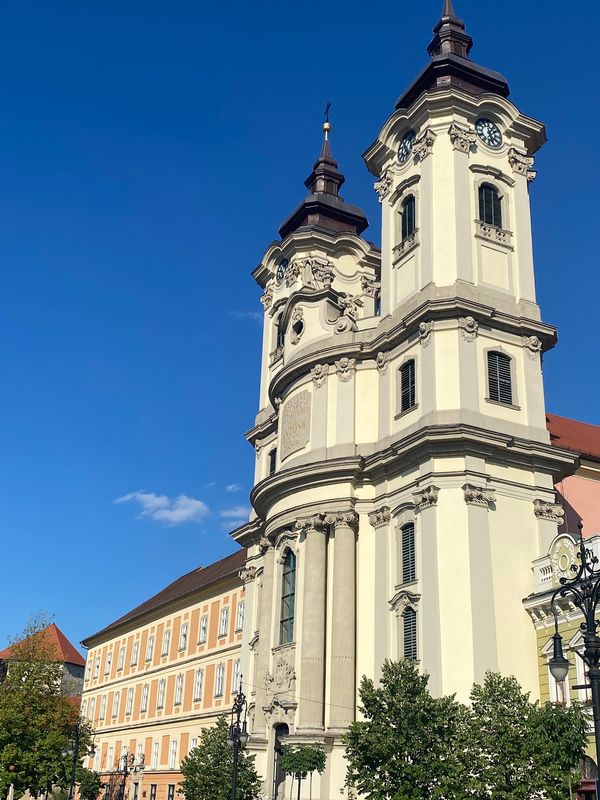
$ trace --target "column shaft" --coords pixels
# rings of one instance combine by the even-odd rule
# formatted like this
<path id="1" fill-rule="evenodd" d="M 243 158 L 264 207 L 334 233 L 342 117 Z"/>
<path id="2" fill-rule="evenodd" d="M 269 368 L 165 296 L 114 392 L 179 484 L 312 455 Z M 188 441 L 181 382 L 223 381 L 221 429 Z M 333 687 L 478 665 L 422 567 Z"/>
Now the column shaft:
<path id="1" fill-rule="evenodd" d="M 256 689 L 255 702 L 256 706 L 254 732 L 258 734 L 264 734 L 266 727 L 266 722 L 263 711 L 263 707 L 266 703 L 266 696 L 265 677 L 269 669 L 271 645 L 271 630 L 274 560 L 274 548 L 270 546 L 264 555 L 264 560 L 258 629 L 259 633 L 258 650 L 256 663 L 255 680 Z"/>

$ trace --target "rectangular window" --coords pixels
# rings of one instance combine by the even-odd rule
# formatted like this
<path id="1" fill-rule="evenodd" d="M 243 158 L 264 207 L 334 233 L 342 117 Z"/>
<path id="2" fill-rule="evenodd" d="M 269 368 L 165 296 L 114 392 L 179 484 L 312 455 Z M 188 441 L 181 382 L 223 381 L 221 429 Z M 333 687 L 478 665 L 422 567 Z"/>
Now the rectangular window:
<path id="1" fill-rule="evenodd" d="M 415 531 L 413 522 L 402 527 L 401 536 L 402 534 L 402 579 L 403 583 L 414 581 L 416 577 L 415 537 Z"/>
<path id="2" fill-rule="evenodd" d="M 129 687 L 127 691 L 126 708 L 126 714 L 131 714 L 133 709 L 134 689 L 133 687 Z"/>
<path id="3" fill-rule="evenodd" d="M 93 698 L 90 700 L 88 717 L 91 723 L 93 723 L 95 715 L 96 698 Z"/>
<path id="4" fill-rule="evenodd" d="M 88 659 L 88 660 L 86 664 L 85 676 L 85 680 L 88 681 L 90 677 L 92 666 L 92 661 Z"/>
<path id="5" fill-rule="evenodd" d="M 118 716 L 120 704 L 121 692 L 116 690 L 113 696 L 112 713 L 112 717 L 114 718 Z"/>
<path id="6" fill-rule="evenodd" d="M 164 706 L 165 695 L 166 683 L 165 679 L 161 679 L 158 684 L 157 701 L 157 709 L 163 708 Z"/>
<path id="7" fill-rule="evenodd" d="M 122 670 L 124 666 L 125 657 L 125 653 L 126 649 L 124 645 L 120 647 L 117 666 L 117 670 Z"/>
<path id="8" fill-rule="evenodd" d="M 100 655 L 97 655 L 95 663 L 93 676 L 95 679 L 99 677 L 100 669 L 100 665 L 101 659 Z"/>
<path id="9" fill-rule="evenodd" d="M 403 365 L 400 369 L 400 388 L 401 398 L 400 411 L 404 412 L 416 406 L 416 385 L 415 360 L 410 360 Z"/>
<path id="10" fill-rule="evenodd" d="M 237 608 L 236 621 L 236 626 L 235 631 L 242 631 L 244 626 L 245 606 L 245 601 L 242 600 L 238 602 Z"/>
<path id="11" fill-rule="evenodd" d="M 202 698 L 203 676 L 203 669 L 197 669 L 195 675 L 194 684 L 194 688 L 193 701 L 200 701 Z"/>
<path id="12" fill-rule="evenodd" d="M 149 800 L 156 800 L 157 794 L 157 784 L 150 784 L 150 787 Z"/>
<path id="13" fill-rule="evenodd" d="M 174 800 L 175 789 L 175 785 L 173 784 L 168 784 L 167 791 L 167 800 Z"/>
<path id="14" fill-rule="evenodd" d="M 179 643 L 179 650 L 181 651 L 187 649 L 188 631 L 188 623 L 184 622 L 181 626 L 180 636 Z"/>
<path id="15" fill-rule="evenodd" d="M 290 644 L 293 640 L 294 632 L 295 598 L 296 558 L 294 553 L 289 549 L 284 560 L 282 575 L 281 601 L 280 622 L 280 644 Z"/>
<path id="16" fill-rule="evenodd" d="M 151 661 L 153 656 L 154 642 L 154 635 L 150 635 L 148 638 L 145 657 L 145 662 Z"/>
<path id="17" fill-rule="evenodd" d="M 135 764 L 138 766 L 144 765 L 144 760 L 143 745 L 141 744 L 137 744 L 135 760 Z"/>
<path id="18" fill-rule="evenodd" d="M 200 621 L 199 632 L 198 643 L 206 643 L 207 639 L 208 623 L 208 615 L 203 615 Z"/>
<path id="19" fill-rule="evenodd" d="M 108 770 L 112 770 L 114 766 L 114 749 L 112 745 L 108 747 L 107 764 L 107 768 Z"/>
<path id="20" fill-rule="evenodd" d="M 220 615 L 219 636 L 223 636 L 227 634 L 229 618 L 229 607 L 225 606 L 227 607 L 222 608 Z"/>
<path id="21" fill-rule="evenodd" d="M 403 614 L 403 619 L 404 659 L 417 660 L 417 641 L 416 618 L 416 613 L 413 608 L 407 607 Z"/>
<path id="22" fill-rule="evenodd" d="M 275 448 L 270 451 L 268 456 L 269 460 L 269 476 L 273 475 L 276 471 L 277 459 L 277 449 Z"/>
<path id="23" fill-rule="evenodd" d="M 84 717 L 86 716 L 87 703 L 87 699 L 83 699 L 80 706 L 81 710 L 81 716 Z"/>
<path id="24" fill-rule="evenodd" d="M 133 666 L 137 665 L 139 656 L 139 641 L 135 641 L 133 644 L 130 665 Z"/>
<path id="25" fill-rule="evenodd" d="M 169 769 L 176 769 L 177 749 L 177 740 L 173 739 L 170 744 L 169 759 Z"/>
<path id="26" fill-rule="evenodd" d="M 183 674 L 179 674 L 176 679 L 175 690 L 175 697 L 174 701 L 175 705 L 180 705 L 182 701 L 184 677 Z"/>
<path id="27" fill-rule="evenodd" d="M 112 651 L 107 654 L 104 674 L 109 676 L 110 672 L 112 663 Z"/>
<path id="28" fill-rule="evenodd" d="M 105 719 L 107 703 L 107 695 L 102 695 L 100 703 L 99 717 L 100 721 Z"/>
<path id="29" fill-rule="evenodd" d="M 238 659 L 234 662 L 233 669 L 232 693 L 237 694 L 240 689 L 241 665 L 240 659 Z"/>
<path id="30" fill-rule="evenodd" d="M 511 360 L 509 356 L 499 352 L 490 351 L 488 354 L 488 369 L 489 399 L 505 404 L 512 405 L 513 399 L 512 391 Z"/>
<path id="31" fill-rule="evenodd" d="M 192 737 L 190 741 L 190 747 L 189 752 L 193 751 L 197 746 L 198 745 L 198 741 L 197 737 Z"/>
<path id="32" fill-rule="evenodd" d="M 161 652 L 161 656 L 165 656 L 168 655 L 170 646 L 171 630 L 169 629 L 165 629 L 163 636 Z"/>
<path id="33" fill-rule="evenodd" d="M 141 712 L 146 712 L 148 708 L 149 688 L 149 684 L 145 683 L 142 688 L 141 700 L 140 709 Z"/>
<path id="34" fill-rule="evenodd" d="M 223 695 L 224 677 L 224 665 L 217 665 L 216 673 L 215 688 L 215 697 L 220 697 Z"/>
<path id="35" fill-rule="evenodd" d="M 157 769 L 159 762 L 159 746 L 160 746 L 159 742 L 154 742 L 153 744 L 151 765 L 152 769 Z"/>

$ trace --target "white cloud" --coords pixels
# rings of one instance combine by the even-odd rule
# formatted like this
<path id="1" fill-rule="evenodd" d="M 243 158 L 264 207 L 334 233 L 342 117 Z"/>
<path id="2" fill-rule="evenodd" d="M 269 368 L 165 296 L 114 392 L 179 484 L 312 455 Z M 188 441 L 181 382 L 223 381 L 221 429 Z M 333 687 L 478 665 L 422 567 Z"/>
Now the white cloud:
<path id="1" fill-rule="evenodd" d="M 204 484 L 202 488 L 206 489 L 210 489 L 215 487 L 217 485 L 216 482 L 212 481 L 205 484 Z"/>
<path id="2" fill-rule="evenodd" d="M 141 509 L 139 516 L 149 518 L 173 526 L 188 522 L 199 522 L 210 512 L 207 506 L 203 501 L 184 495 L 180 495 L 172 499 L 164 495 L 159 495 L 142 491 L 138 491 L 126 495 L 115 500 L 115 503 L 137 502 Z"/>
<path id="3" fill-rule="evenodd" d="M 220 510 L 218 513 L 222 518 L 239 520 L 240 519 L 244 520 L 242 521 L 247 523 L 249 515 L 251 511 L 250 507 L 240 505 L 234 506 L 227 509 Z"/>
<path id="4" fill-rule="evenodd" d="M 241 484 L 234 483 L 226 485 L 226 491 L 230 493 L 234 493 L 239 492 L 242 488 Z"/>
<path id="5" fill-rule="evenodd" d="M 241 311 L 231 310 L 228 312 L 229 316 L 239 319 L 248 319 L 257 322 L 261 323 L 263 320 L 263 314 L 258 311 Z"/>

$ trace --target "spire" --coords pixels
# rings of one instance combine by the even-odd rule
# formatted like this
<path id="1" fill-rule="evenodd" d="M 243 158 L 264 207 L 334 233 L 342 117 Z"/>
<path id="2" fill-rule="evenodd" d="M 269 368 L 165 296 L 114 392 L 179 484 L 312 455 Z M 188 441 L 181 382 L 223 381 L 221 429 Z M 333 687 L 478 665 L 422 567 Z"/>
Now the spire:
<path id="1" fill-rule="evenodd" d="M 323 133 L 323 141 L 319 156 L 313 165 L 312 172 L 304 183 L 310 193 L 293 213 L 284 221 L 279 230 L 282 240 L 298 228 L 315 227 L 335 232 L 350 231 L 358 235 L 369 225 L 362 209 L 345 202 L 339 193 L 340 187 L 345 183 L 345 176 L 339 171 L 338 162 L 333 158 L 329 136 L 332 128 L 329 118 L 330 103 L 328 102 L 325 113 L 325 120 L 322 127 Z"/>
<path id="2" fill-rule="evenodd" d="M 463 58 L 468 58 L 473 42 L 472 38 L 466 33 L 465 23 L 457 17 L 452 0 L 445 0 L 441 18 L 433 29 L 434 37 L 428 48 L 428 52 L 431 57 L 452 53 Z"/>

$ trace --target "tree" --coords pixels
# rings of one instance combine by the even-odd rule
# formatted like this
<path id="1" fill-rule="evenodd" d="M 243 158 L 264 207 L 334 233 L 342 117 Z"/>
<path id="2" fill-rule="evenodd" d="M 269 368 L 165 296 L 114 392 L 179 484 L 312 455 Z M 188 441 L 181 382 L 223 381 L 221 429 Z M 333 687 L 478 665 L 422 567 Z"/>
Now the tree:
<path id="1" fill-rule="evenodd" d="M 81 767 L 77 774 L 77 780 L 80 800 L 96 800 L 100 792 L 104 785 L 98 772 Z"/>
<path id="2" fill-rule="evenodd" d="M 70 775 L 61 752 L 70 747 L 74 728 L 78 720 L 78 711 L 75 705 L 61 693 L 63 666 L 48 640 L 41 633 L 48 623 L 44 616 L 40 615 L 29 623 L 21 635 L 11 645 L 11 656 L 7 673 L 0 685 L 0 796 L 4 796 L 12 783 L 17 798 L 28 790 L 34 796 L 51 790 L 53 786 L 67 787 Z M 80 740 L 82 757 L 90 742 L 90 729 L 85 725 Z"/>
<path id="3" fill-rule="evenodd" d="M 294 747 L 288 746 L 283 746 L 279 761 L 279 765 L 282 771 L 287 775 L 292 775 L 296 778 L 298 785 L 298 800 L 300 800 L 301 786 L 301 782 L 307 775 L 316 771 L 320 774 L 324 771 L 326 764 L 326 756 L 323 750 L 319 746 L 313 745 L 299 745 Z"/>
<path id="4" fill-rule="evenodd" d="M 184 777 L 180 787 L 187 800 L 230 800 L 233 763 L 233 751 L 227 744 L 229 725 L 226 717 L 221 717 L 213 728 L 202 728 L 199 745 L 191 751 L 181 764 L 181 771 Z M 255 756 L 249 756 L 242 750 L 239 754 L 236 800 L 255 800 L 260 792 L 261 783 L 254 766 Z"/>
<path id="5" fill-rule="evenodd" d="M 428 676 L 419 674 L 415 662 L 404 660 L 399 662 L 386 661 L 383 666 L 380 687 L 376 688 L 372 680 L 363 677 L 360 687 L 361 710 L 364 720 L 353 723 L 344 738 L 348 763 L 347 784 L 371 800 L 433 800 L 437 798 L 464 798 L 470 781 L 467 767 L 460 757 L 461 744 L 465 736 L 465 727 L 468 715 L 466 708 L 455 701 L 453 697 L 433 698 L 428 691 Z"/>

